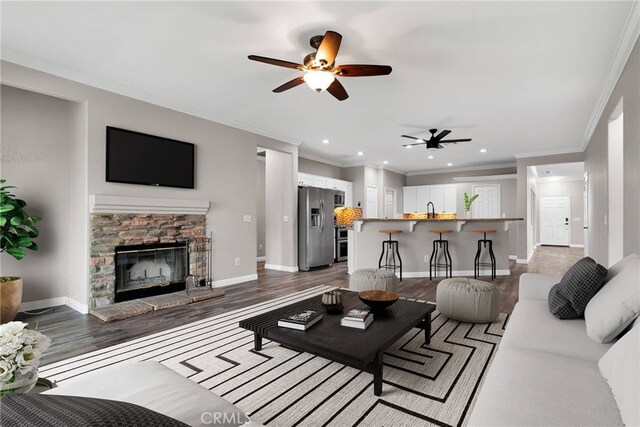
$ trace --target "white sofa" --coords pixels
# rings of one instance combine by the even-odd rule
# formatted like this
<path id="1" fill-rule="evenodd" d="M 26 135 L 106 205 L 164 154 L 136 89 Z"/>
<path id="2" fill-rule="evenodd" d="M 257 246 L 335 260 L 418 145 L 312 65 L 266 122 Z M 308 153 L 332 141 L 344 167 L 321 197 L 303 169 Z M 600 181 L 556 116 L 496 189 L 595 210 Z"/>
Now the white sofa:
<path id="1" fill-rule="evenodd" d="M 555 426 L 606 426 L 623 425 L 621 414 L 612 390 L 599 369 L 598 362 L 614 343 L 599 344 L 588 336 L 584 319 L 559 320 L 550 313 L 547 300 L 550 288 L 560 281 L 560 277 L 524 273 L 519 280 L 519 300 L 508 322 L 504 336 L 480 392 L 469 421 L 469 426 L 530 426 L 534 425 Z M 631 333 L 640 333 L 637 319 Z M 636 349 L 635 359 L 638 364 L 640 350 Z"/>
<path id="2" fill-rule="evenodd" d="M 171 417 L 191 426 L 211 425 L 229 427 L 241 426 L 246 427 L 257 427 L 261 424 L 250 421 L 246 414 L 229 402 L 198 384 L 157 362 L 145 361 L 112 366 L 65 381 L 59 386 L 43 394 L 77 396 L 122 401 L 135 404 Z"/>

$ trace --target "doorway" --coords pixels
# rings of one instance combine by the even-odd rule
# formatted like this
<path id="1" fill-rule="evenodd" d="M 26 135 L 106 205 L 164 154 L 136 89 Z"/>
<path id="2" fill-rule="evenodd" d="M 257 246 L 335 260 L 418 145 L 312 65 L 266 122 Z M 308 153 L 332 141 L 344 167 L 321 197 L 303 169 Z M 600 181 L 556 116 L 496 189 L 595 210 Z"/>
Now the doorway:
<path id="1" fill-rule="evenodd" d="M 472 216 L 475 218 L 500 218 L 500 184 L 494 184 L 492 185 L 476 185 L 472 186 L 472 193 L 479 196 L 472 205 Z"/>
<path id="2" fill-rule="evenodd" d="M 540 244 L 545 245 L 570 246 L 571 241 L 569 220 L 571 216 L 570 211 L 570 196 L 566 195 L 558 196 L 539 196 L 540 204 Z"/>
<path id="3" fill-rule="evenodd" d="M 385 187 L 384 200 L 384 218 L 394 218 L 396 210 L 396 189 L 390 188 Z"/>
<path id="4" fill-rule="evenodd" d="M 367 186 L 366 205 L 366 209 L 365 216 L 368 218 L 376 218 L 378 215 L 378 192 L 376 186 Z"/>

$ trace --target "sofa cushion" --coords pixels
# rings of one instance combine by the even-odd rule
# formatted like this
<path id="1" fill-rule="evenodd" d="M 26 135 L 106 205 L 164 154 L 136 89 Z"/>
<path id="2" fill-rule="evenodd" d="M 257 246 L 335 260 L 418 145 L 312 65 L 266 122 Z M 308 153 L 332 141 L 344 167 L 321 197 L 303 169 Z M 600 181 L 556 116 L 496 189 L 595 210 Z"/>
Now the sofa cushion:
<path id="1" fill-rule="evenodd" d="M 611 391 L 600 374 L 596 363 L 535 351 L 501 347 L 494 359 L 469 420 L 469 426 L 579 426 L 605 426 L 622 425 L 622 420 Z"/>
<path id="2" fill-rule="evenodd" d="M 573 265 L 565 274 L 559 283 L 551 288 L 548 301 L 549 309 L 553 315 L 561 319 L 569 319 L 581 317 L 587 304 L 596 293 L 602 286 L 607 276 L 607 269 L 597 263 L 589 257 L 585 257 Z"/>
<path id="3" fill-rule="evenodd" d="M 204 424 L 209 419 L 202 419 L 203 415 L 219 413 L 228 414 L 215 426 L 238 426 L 250 420 L 243 412 L 232 404 L 205 388 L 157 362 L 147 361 L 115 365 L 92 372 L 61 382 L 59 386 L 44 393 L 56 395 L 81 396 L 122 401 L 136 404 L 176 419 L 192 426 Z"/>
<path id="4" fill-rule="evenodd" d="M 518 296 L 519 300 L 534 299 L 547 301 L 548 299 L 550 289 L 556 284 L 559 283 L 562 278 L 561 276 L 548 275 L 533 273 L 525 273 L 520 276 L 519 283 L 519 294 Z"/>
<path id="5" fill-rule="evenodd" d="M 624 269 L 609 280 L 587 305 L 584 313 L 588 335 L 597 342 L 605 343 L 614 339 L 637 318 L 640 313 L 640 258 L 636 257 L 627 261 Z"/>
<path id="6" fill-rule="evenodd" d="M 549 312 L 546 301 L 536 300 L 524 300 L 517 303 L 508 321 L 504 335 L 500 343 L 500 347 L 509 347 L 541 351 L 588 361 L 595 363 L 609 350 L 612 344 L 599 344 L 590 339 L 586 333 L 584 319 L 573 319 L 560 321 Z"/>
<path id="7" fill-rule="evenodd" d="M 640 326 L 636 326 L 619 339 L 601 359 L 598 363 L 601 373 L 611 389 L 620 411 L 623 422 L 628 426 L 640 426 Z"/>

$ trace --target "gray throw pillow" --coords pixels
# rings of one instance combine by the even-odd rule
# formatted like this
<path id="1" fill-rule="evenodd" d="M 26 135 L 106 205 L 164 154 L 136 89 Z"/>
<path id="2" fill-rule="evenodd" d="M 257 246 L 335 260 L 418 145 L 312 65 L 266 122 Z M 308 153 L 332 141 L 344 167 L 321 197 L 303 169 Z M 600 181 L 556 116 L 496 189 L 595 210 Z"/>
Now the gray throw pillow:
<path id="1" fill-rule="evenodd" d="M 572 319 L 582 317 L 586 306 L 590 300 L 604 284 L 607 276 L 607 269 L 589 257 L 585 257 L 572 266 L 565 274 L 559 283 L 553 286 L 549 292 L 548 303 L 550 311 L 554 316 L 560 319 Z"/>

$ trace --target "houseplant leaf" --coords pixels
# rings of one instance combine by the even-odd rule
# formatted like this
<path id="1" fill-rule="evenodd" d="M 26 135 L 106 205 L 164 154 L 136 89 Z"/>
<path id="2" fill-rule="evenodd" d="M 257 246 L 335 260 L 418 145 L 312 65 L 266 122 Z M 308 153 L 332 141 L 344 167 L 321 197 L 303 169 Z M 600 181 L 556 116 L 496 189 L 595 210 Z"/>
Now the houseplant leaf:
<path id="1" fill-rule="evenodd" d="M 14 257 L 15 259 L 20 260 L 25 256 L 24 248 L 28 248 L 31 250 L 38 250 L 38 246 L 32 239 L 38 237 L 39 233 L 34 224 L 41 220 L 41 217 L 37 215 L 30 215 L 25 211 L 26 201 L 17 198 L 6 190 L 15 187 L 11 186 L 2 186 L 0 189 L 0 214 L 5 214 L 0 216 L 0 252 L 5 252 Z M 0 178 L 0 184 L 4 184 L 6 180 Z"/>

